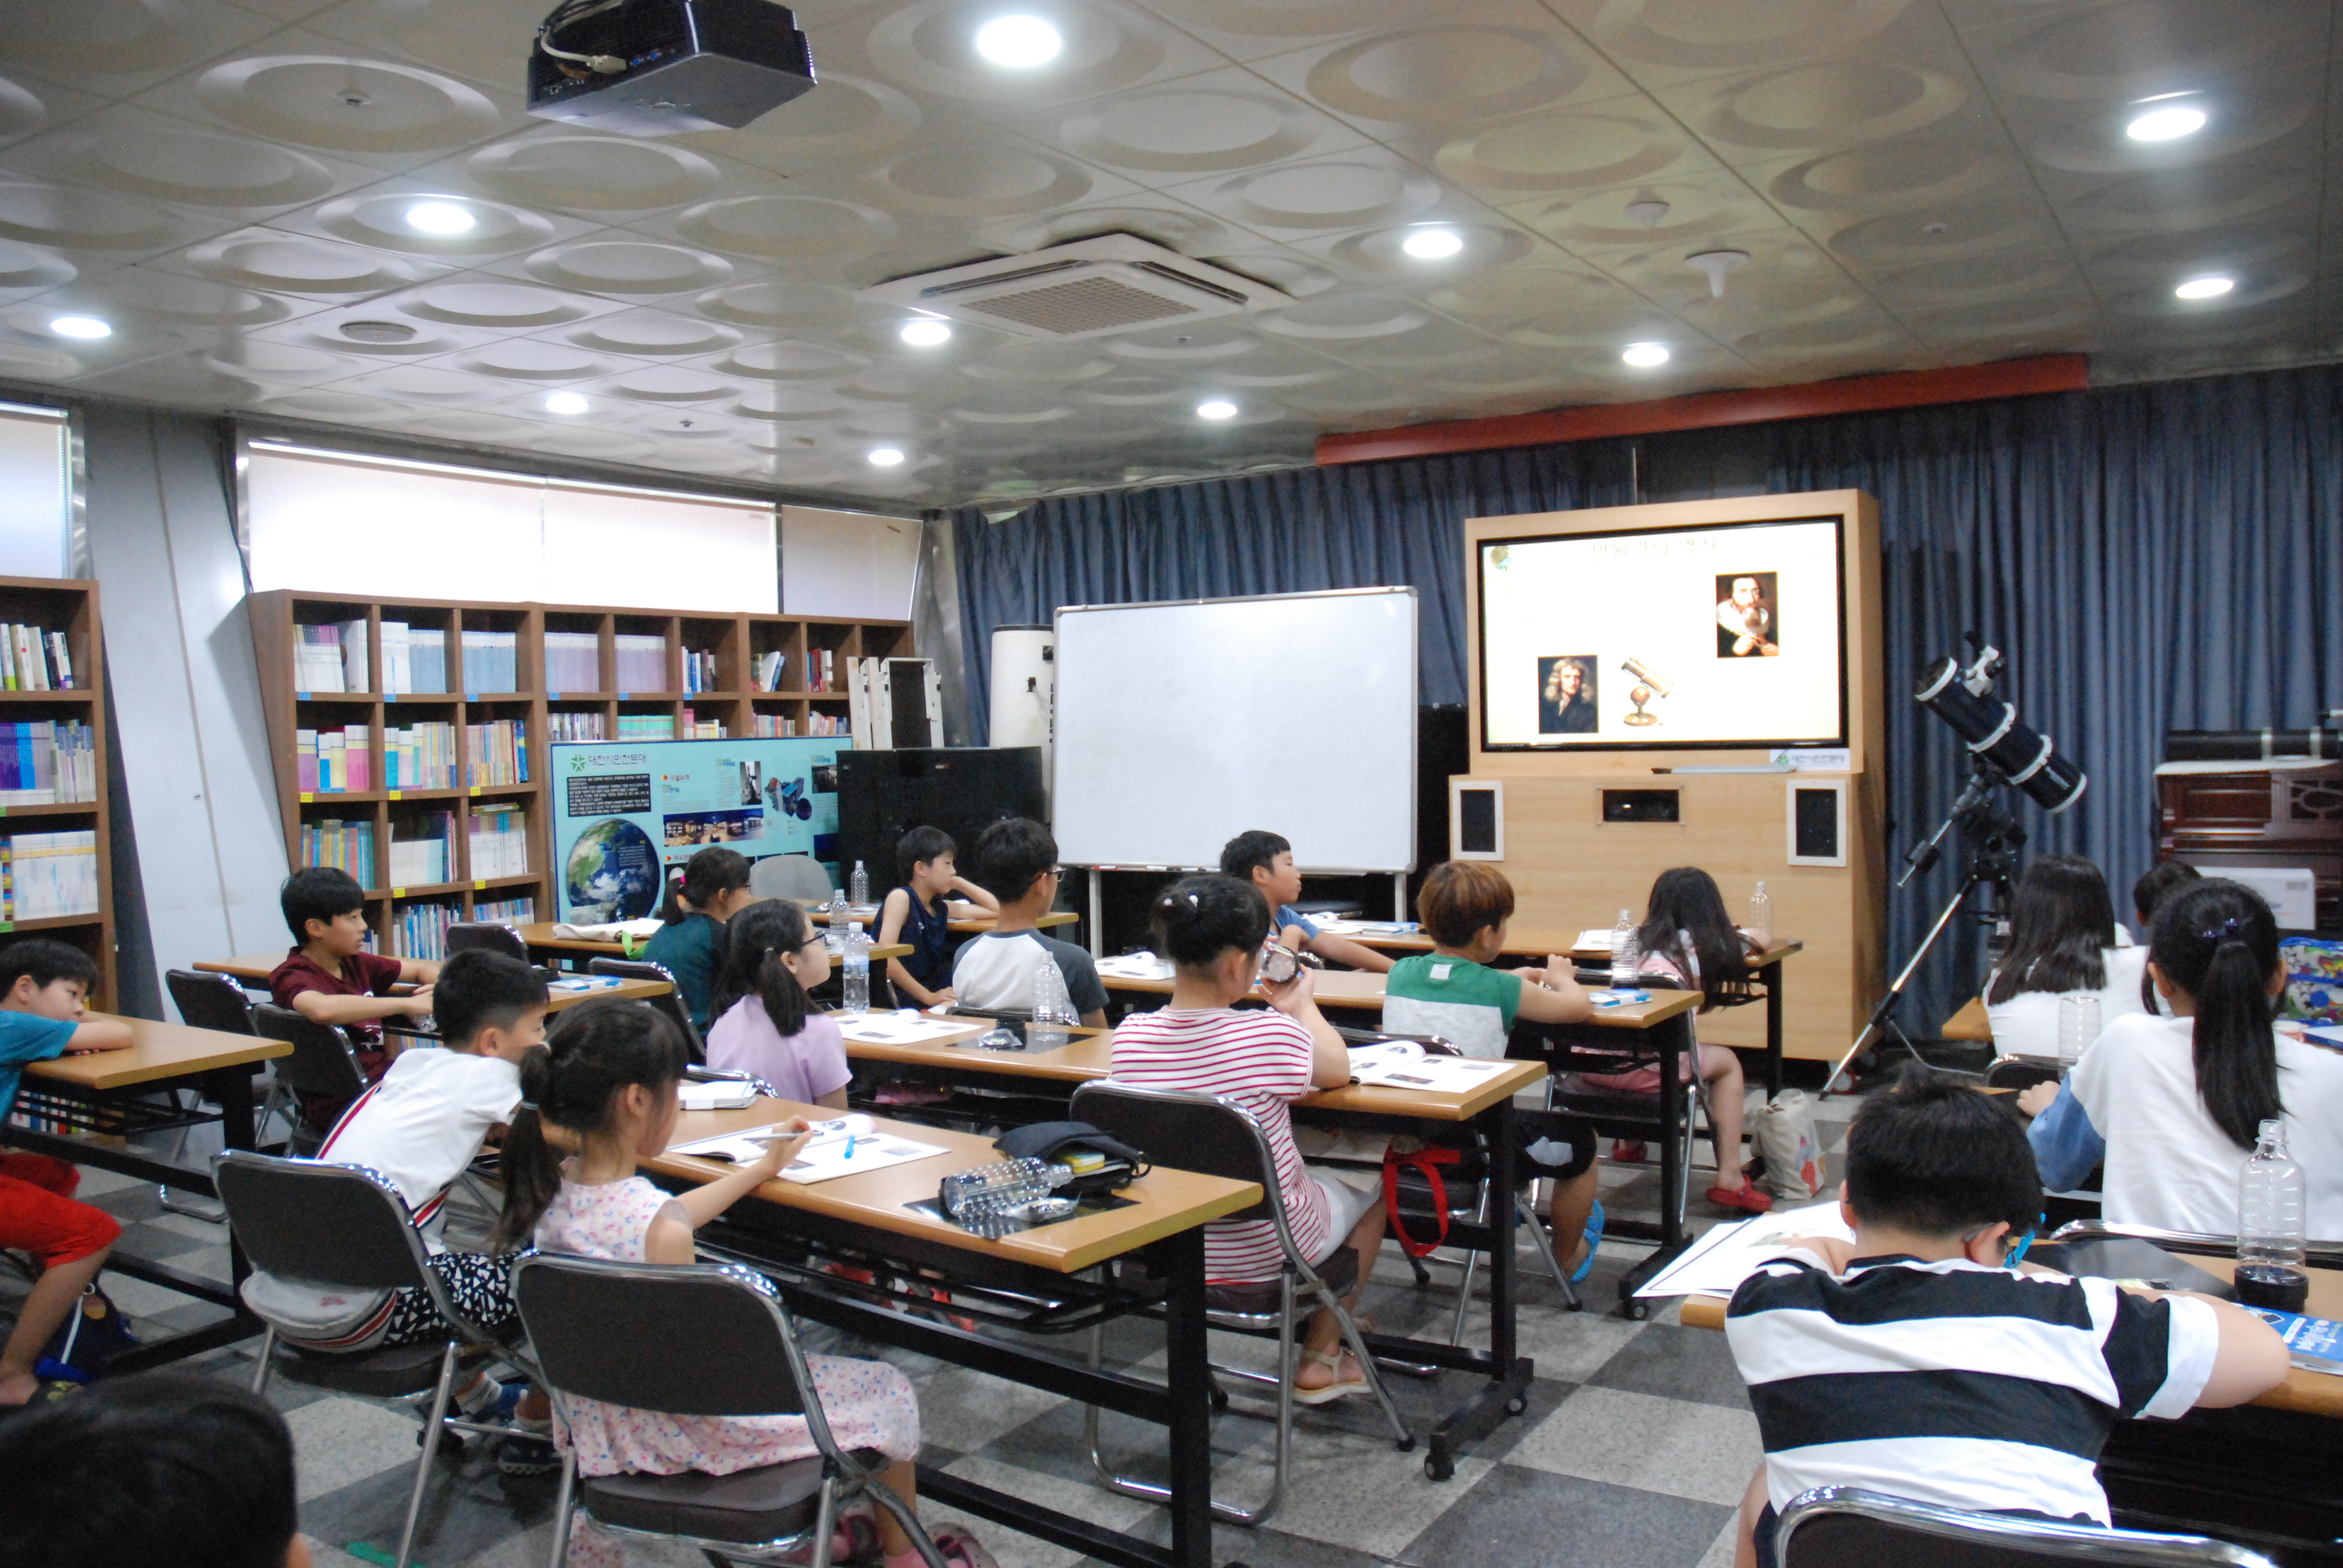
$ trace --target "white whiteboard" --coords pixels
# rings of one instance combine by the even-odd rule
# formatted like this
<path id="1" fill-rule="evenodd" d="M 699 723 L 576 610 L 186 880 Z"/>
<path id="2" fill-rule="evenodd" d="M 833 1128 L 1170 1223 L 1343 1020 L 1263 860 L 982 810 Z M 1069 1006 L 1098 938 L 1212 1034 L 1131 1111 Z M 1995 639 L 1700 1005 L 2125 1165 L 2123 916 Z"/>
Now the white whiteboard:
<path id="1" fill-rule="evenodd" d="M 1414 869 L 1418 638 L 1413 588 L 1372 588 L 1232 599 L 1061 608 L 1056 615 L 1057 742 L 1053 771 L 1054 830 L 1061 860 L 1073 865 L 1217 867 L 1222 844 L 1241 831 L 1262 828 L 1291 839 L 1298 865 L 1317 871 L 1392 872 Z"/>

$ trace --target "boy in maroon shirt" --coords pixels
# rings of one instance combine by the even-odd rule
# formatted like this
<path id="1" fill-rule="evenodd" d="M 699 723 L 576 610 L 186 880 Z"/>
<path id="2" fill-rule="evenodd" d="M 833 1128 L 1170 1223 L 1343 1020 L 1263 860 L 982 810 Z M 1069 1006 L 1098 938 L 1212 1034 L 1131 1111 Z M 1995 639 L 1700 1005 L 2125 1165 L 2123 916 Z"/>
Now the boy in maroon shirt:
<path id="1" fill-rule="evenodd" d="M 434 961 L 385 957 L 366 951 L 365 890 L 345 871 L 328 868 L 308 868 L 295 872 L 282 886 L 279 903 L 297 944 L 268 977 L 272 1000 L 313 1020 L 347 1029 L 357 1045 L 359 1064 L 369 1083 L 380 1079 L 396 1052 L 385 1049 L 381 1019 L 427 1016 L 439 965 Z M 328 1123 L 341 1110 L 315 1096 L 302 1095 L 304 1119 L 315 1128 Z M 421 987 L 408 995 L 390 995 L 391 987 L 403 981 Z"/>

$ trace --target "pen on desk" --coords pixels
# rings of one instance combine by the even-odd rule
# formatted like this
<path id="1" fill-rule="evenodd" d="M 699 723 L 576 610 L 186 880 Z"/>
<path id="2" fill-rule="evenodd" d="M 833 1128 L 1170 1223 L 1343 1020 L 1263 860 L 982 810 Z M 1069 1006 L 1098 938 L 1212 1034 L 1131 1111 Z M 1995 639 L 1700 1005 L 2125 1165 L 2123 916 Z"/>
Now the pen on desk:
<path id="1" fill-rule="evenodd" d="M 850 1160 L 853 1154 L 856 1139 L 854 1134 L 850 1133 L 847 1139 L 842 1159 Z"/>

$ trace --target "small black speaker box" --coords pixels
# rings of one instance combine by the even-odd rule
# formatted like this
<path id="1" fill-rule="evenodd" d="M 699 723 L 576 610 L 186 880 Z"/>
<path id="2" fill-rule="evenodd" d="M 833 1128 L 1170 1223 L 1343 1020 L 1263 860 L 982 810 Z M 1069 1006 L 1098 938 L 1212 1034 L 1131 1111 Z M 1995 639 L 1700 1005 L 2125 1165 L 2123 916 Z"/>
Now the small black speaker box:
<path id="1" fill-rule="evenodd" d="M 1456 790 L 1459 816 L 1456 830 L 1456 846 L 1463 853 L 1488 855 L 1498 850 L 1497 790 L 1492 789 L 1463 786 Z"/>
<path id="2" fill-rule="evenodd" d="M 1801 859 L 1836 860 L 1845 855 L 1839 841 L 1839 791 L 1832 789 L 1794 789 L 1794 838 L 1796 855 Z"/>
<path id="3" fill-rule="evenodd" d="M 1673 823 L 1680 821 L 1680 791 L 1673 789 L 1607 789 L 1602 791 L 1602 820 L 1610 823 Z"/>

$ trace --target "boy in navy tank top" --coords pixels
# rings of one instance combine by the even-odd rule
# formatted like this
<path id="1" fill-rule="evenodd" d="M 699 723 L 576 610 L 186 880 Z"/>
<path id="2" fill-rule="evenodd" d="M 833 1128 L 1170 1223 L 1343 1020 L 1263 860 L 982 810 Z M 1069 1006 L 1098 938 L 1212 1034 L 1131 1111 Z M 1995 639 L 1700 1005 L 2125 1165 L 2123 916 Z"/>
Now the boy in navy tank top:
<path id="1" fill-rule="evenodd" d="M 903 941 L 912 948 L 910 955 L 887 960 L 887 975 L 901 1001 L 922 1008 L 952 1002 L 949 899 L 955 896 L 971 902 L 989 914 L 999 907 L 993 895 L 957 874 L 955 840 L 938 828 L 924 826 L 910 829 L 898 843 L 896 856 L 901 884 L 886 894 L 880 913 L 878 944 L 883 946 Z"/>

